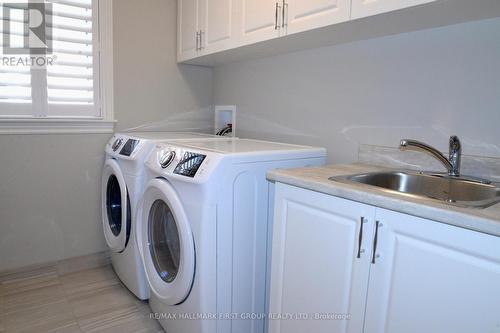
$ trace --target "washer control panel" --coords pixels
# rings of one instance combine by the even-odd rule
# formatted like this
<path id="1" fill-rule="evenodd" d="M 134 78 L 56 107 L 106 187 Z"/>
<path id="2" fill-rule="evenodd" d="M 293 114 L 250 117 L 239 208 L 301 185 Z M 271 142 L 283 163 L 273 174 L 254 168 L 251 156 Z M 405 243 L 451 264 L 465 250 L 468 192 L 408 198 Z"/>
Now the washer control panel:
<path id="1" fill-rule="evenodd" d="M 128 160 L 136 159 L 138 154 L 144 146 L 147 140 L 143 140 L 136 138 L 123 134 L 118 133 L 113 136 L 108 142 L 105 149 L 106 153 L 107 153 L 116 158 L 120 158 Z"/>
<path id="2" fill-rule="evenodd" d="M 172 143 L 161 143 L 156 145 L 145 161 L 145 166 L 155 174 L 165 176 L 181 179 L 188 182 L 194 182 L 198 183 L 206 181 L 211 175 L 213 171 L 223 157 L 223 155 L 212 151 L 199 150 L 186 144 L 185 146 L 181 144 L 172 145 Z"/>

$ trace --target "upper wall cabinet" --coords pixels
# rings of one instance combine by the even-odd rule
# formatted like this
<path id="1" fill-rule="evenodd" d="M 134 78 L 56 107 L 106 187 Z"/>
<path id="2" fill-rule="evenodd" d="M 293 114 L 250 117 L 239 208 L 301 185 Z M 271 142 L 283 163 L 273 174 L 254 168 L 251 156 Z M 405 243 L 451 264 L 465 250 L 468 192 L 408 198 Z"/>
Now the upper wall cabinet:
<path id="1" fill-rule="evenodd" d="M 200 0 L 202 4 L 201 12 L 204 17 L 200 20 L 202 24 L 200 28 L 200 46 L 201 50 L 207 53 L 211 53 L 232 47 L 233 47 L 232 43 L 234 39 L 234 32 L 235 28 L 233 23 L 234 11 L 234 0 Z"/>
<path id="2" fill-rule="evenodd" d="M 410 7 L 431 2 L 436 0 L 352 0 L 352 13 L 351 18 L 354 19 L 365 17 L 396 10 Z"/>
<path id="3" fill-rule="evenodd" d="M 274 0 L 234 0 L 238 7 L 238 15 L 235 20 L 239 23 L 239 29 L 240 31 L 238 44 L 244 45 L 279 37 L 281 33 L 282 19 L 282 1 L 278 2 Z"/>
<path id="4" fill-rule="evenodd" d="M 316 28 L 346 21 L 348 21 L 350 16 L 350 0 L 240 0 L 236 0 L 239 16 L 235 21 L 239 23 L 240 34 L 234 44 L 245 45 Z"/>
<path id="5" fill-rule="evenodd" d="M 228 49 L 233 47 L 235 26 L 233 24 L 235 13 L 234 5 L 236 1 L 230 0 L 178 0 L 178 61 L 182 61 L 200 56 L 204 54 L 212 53 Z"/>
<path id="6" fill-rule="evenodd" d="M 350 10 L 351 0 L 285 0 L 283 6 L 283 26 L 287 28 L 287 33 L 290 34 L 313 29 L 338 23 L 348 21 L 350 17 Z"/>
<path id="7" fill-rule="evenodd" d="M 259 42 L 294 33 L 308 30 L 349 20 L 350 0 L 210 0 L 178 0 L 178 61 L 183 61 L 225 50 Z"/>
<path id="8" fill-rule="evenodd" d="M 178 0 L 178 61 L 193 64 L 214 66 L 235 60 L 270 55 L 314 47 L 318 47 L 417 30 L 500 16 L 500 1 L 495 0 L 307 0 Z M 371 19 L 356 20 L 366 17 Z"/>
<path id="9" fill-rule="evenodd" d="M 178 26 L 177 37 L 178 61 L 182 61 L 188 59 L 196 57 L 199 47 L 198 43 L 199 41 L 199 24 L 198 20 L 200 0 L 178 0 Z"/>

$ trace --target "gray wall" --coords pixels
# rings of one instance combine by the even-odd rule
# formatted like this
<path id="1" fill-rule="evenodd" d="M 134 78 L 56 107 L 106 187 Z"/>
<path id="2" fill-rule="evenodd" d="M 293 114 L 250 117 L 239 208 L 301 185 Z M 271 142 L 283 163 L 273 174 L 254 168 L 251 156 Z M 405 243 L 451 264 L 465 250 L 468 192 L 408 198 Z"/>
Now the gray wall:
<path id="1" fill-rule="evenodd" d="M 156 122 L 167 119 L 178 123 L 184 119 L 193 120 L 192 113 L 207 112 L 211 105 L 212 99 L 212 69 L 196 66 L 176 65 L 176 0 L 149 0 L 145 1 L 129 0 L 114 0 L 114 27 L 115 117 L 118 121 L 118 130 L 151 122 Z M 188 125 L 199 126 L 206 126 L 205 122 Z"/>
<path id="2" fill-rule="evenodd" d="M 0 185 L 0 271 L 7 269 L 51 261 L 97 252 L 104 249 L 104 242 L 100 225 L 100 173 L 103 162 L 103 147 L 109 135 L 62 135 L 0 135 L 0 152 L 1 156 Z"/>
<path id="3" fill-rule="evenodd" d="M 103 251 L 105 247 L 101 224 L 100 207 L 100 181 L 104 146 L 110 135 L 95 134 L 73 135 L 55 135 L 0 135 L 0 271 L 32 264 L 41 263 Z M 171 118 L 175 119 L 173 123 L 192 128 L 204 127 L 208 118 L 199 116 L 200 110 L 207 110 L 212 103 L 212 73 L 210 69 L 186 66 L 178 67 L 175 60 L 176 28 L 176 0 L 119 0 L 114 2 L 114 25 L 115 117 L 118 121 L 117 128 L 121 129 Z"/>
<path id="4" fill-rule="evenodd" d="M 386 146 L 396 146 L 400 138 L 407 137 L 422 139 L 446 151 L 449 134 L 457 134 L 463 139 L 465 154 L 500 157 L 500 18 L 403 34 L 310 50 L 268 58 L 225 65 L 214 70 L 214 99 L 216 104 L 234 104 L 238 106 L 237 135 L 292 142 L 327 146 L 330 162 L 351 162 L 357 160 L 358 145 L 362 143 Z"/>

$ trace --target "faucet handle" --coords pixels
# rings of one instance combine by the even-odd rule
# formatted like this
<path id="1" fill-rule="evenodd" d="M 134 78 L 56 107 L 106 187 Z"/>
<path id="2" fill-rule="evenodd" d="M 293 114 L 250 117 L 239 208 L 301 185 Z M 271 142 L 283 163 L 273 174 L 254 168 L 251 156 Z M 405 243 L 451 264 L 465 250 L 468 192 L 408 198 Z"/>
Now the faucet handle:
<path id="1" fill-rule="evenodd" d="M 458 137 L 459 136 L 452 135 L 454 136 L 450 136 L 449 142 L 449 146 L 450 156 L 452 153 L 461 152 L 461 143 Z"/>
<path id="2" fill-rule="evenodd" d="M 457 176 L 457 178 L 460 174 L 461 160 L 461 153 L 462 149 L 461 147 L 461 143 L 458 137 L 456 136 L 451 136 L 449 142 L 449 161 L 452 167 L 448 174 L 451 176 Z"/>

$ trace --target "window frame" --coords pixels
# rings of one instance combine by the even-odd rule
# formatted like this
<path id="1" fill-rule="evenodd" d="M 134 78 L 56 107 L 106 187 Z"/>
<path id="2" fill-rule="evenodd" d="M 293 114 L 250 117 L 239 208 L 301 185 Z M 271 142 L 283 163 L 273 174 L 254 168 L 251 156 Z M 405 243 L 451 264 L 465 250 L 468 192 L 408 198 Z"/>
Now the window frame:
<path id="1" fill-rule="evenodd" d="M 95 33 L 97 38 L 93 48 L 95 63 L 93 64 L 94 76 L 94 90 L 96 105 L 99 111 L 99 116 L 93 117 L 72 115 L 64 116 L 57 116 L 43 115 L 38 118 L 34 112 L 33 115 L 15 116 L 0 115 L 0 134 L 52 134 L 91 133 L 112 133 L 116 122 L 114 119 L 113 104 L 113 27 L 112 0 L 92 0 L 93 8 L 96 8 L 96 18 L 93 25 L 93 33 Z M 52 105 L 51 108 L 60 110 L 64 108 L 71 108 L 74 106 Z M 11 104 L 14 108 L 16 104 Z"/>

